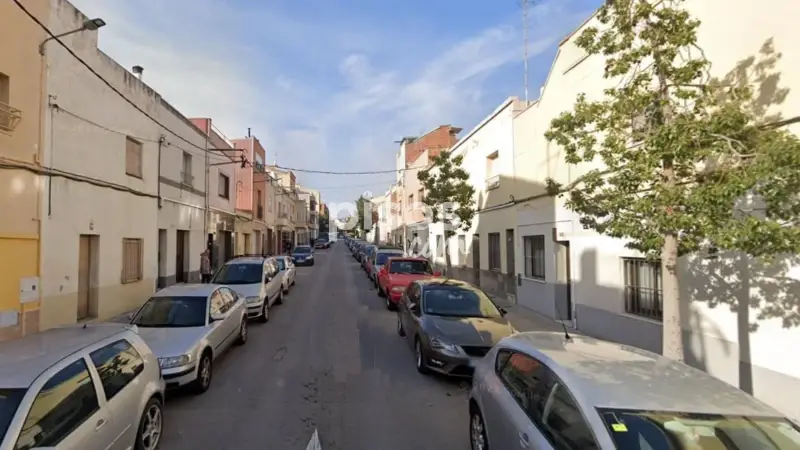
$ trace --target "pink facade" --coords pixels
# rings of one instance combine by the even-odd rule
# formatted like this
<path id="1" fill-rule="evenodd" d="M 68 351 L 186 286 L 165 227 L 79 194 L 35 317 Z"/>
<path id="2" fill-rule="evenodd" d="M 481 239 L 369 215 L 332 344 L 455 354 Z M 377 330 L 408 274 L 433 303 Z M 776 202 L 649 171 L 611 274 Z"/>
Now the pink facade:
<path id="1" fill-rule="evenodd" d="M 236 164 L 236 210 L 251 211 L 255 217 L 259 210 L 258 199 L 261 198 L 261 219 L 263 219 L 269 185 L 266 181 L 263 163 L 265 158 L 265 151 L 257 138 L 251 136 L 232 140 L 235 148 L 243 150 L 241 153 L 249 163 L 243 168 L 240 164 Z"/>

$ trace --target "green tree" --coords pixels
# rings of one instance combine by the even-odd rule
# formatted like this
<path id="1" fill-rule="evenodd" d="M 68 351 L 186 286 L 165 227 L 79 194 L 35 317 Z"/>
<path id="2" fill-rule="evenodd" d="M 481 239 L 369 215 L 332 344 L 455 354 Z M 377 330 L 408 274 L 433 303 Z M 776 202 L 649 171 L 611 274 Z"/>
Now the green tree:
<path id="1" fill-rule="evenodd" d="M 447 273 L 449 273 L 451 266 L 449 251 L 449 240 L 459 230 L 470 230 L 475 213 L 475 189 L 469 182 L 469 173 L 462 168 L 463 155 L 454 156 L 448 151 L 443 151 L 438 155 L 432 158 L 432 165 L 418 173 L 418 180 L 422 183 L 425 194 L 422 202 L 429 207 L 431 222 L 436 223 L 442 223 L 444 228 L 444 249 Z"/>
<path id="2" fill-rule="evenodd" d="M 678 257 L 712 248 L 724 251 L 736 251 L 763 258 L 800 251 L 800 231 L 797 220 L 800 205 L 800 144 L 795 136 L 780 127 L 789 122 L 765 123 L 751 108 L 754 96 L 751 87 L 729 86 L 708 77 L 709 62 L 697 46 L 697 31 L 700 23 L 682 7 L 683 0 L 652 2 L 633 0 L 607 0 L 598 13 L 599 26 L 585 29 L 575 43 L 589 53 L 605 57 L 605 77 L 611 81 L 601 100 L 590 102 L 584 94 L 579 96 L 573 110 L 554 119 L 545 137 L 563 147 L 567 164 L 602 163 L 602 169 L 594 169 L 565 187 L 548 179 L 550 193 L 567 195 L 567 206 L 579 214 L 582 225 L 612 237 L 628 239 L 628 246 L 661 263 L 663 296 L 663 354 L 671 358 L 684 361 L 679 293 Z"/>
<path id="3" fill-rule="evenodd" d="M 328 233 L 329 231 L 329 219 L 326 215 L 321 215 L 318 219 L 318 224 L 319 232 L 322 233 Z"/>
<path id="4" fill-rule="evenodd" d="M 356 201 L 357 214 L 357 218 L 356 229 L 361 233 L 365 232 L 364 221 L 364 210 L 365 205 L 368 200 L 364 196 L 360 196 Z"/>

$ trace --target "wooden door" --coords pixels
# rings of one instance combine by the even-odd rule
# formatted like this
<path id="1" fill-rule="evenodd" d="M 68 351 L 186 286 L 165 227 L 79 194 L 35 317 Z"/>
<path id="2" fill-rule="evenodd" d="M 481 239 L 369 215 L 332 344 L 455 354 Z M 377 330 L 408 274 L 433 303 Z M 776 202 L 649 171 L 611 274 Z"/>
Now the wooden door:
<path id="1" fill-rule="evenodd" d="M 92 236 L 86 235 L 81 235 L 79 241 L 78 282 L 77 317 L 77 321 L 89 318 L 91 293 L 91 275 L 92 271 L 91 262 L 91 240 Z"/>

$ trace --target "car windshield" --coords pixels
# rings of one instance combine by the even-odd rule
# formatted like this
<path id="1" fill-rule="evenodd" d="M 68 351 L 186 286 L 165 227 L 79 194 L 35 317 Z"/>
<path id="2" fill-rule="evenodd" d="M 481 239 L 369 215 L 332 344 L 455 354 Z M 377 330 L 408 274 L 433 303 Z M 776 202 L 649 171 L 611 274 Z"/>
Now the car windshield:
<path id="1" fill-rule="evenodd" d="M 503 316 L 488 296 L 479 291 L 456 286 L 429 286 L 424 289 L 423 300 L 423 310 L 426 315 L 453 317 L 469 317 L 492 318 Z"/>
<path id="2" fill-rule="evenodd" d="M 282 271 L 286 269 L 286 263 L 284 259 L 283 258 L 279 258 L 275 261 L 277 261 L 277 264 L 279 271 Z"/>
<path id="3" fill-rule="evenodd" d="M 293 252 L 293 253 L 298 254 L 306 254 L 311 253 L 311 248 L 307 246 L 299 246 L 301 247 L 296 247 Z"/>
<path id="4" fill-rule="evenodd" d="M 718 449 L 735 450 L 800 450 L 800 430 L 788 420 L 781 418 L 750 417 L 727 415 L 630 410 L 597 408 L 619 450 L 714 450 Z"/>
<path id="5" fill-rule="evenodd" d="M 205 326 L 208 309 L 206 297 L 194 296 L 166 296 L 162 297 L 154 297 L 144 304 L 130 323 L 142 327 L 194 327 Z"/>
<path id="6" fill-rule="evenodd" d="M 0 442 L 2 442 L 20 403 L 26 392 L 26 389 L 10 389 L 0 388 Z"/>
<path id="7" fill-rule="evenodd" d="M 379 252 L 376 257 L 376 264 L 379 265 L 385 265 L 388 259 L 392 257 L 401 256 L 402 256 L 402 253 L 398 252 L 397 253 L 385 252 Z"/>
<path id="8" fill-rule="evenodd" d="M 212 283 L 217 284 L 236 285 L 261 283 L 263 274 L 262 264 L 258 263 L 234 263 L 224 265 L 215 275 L 211 281 Z"/>
<path id="9" fill-rule="evenodd" d="M 418 260 L 401 260 L 399 261 L 392 261 L 389 268 L 389 273 L 406 274 L 420 274 L 431 275 L 433 272 L 430 264 L 428 261 Z"/>

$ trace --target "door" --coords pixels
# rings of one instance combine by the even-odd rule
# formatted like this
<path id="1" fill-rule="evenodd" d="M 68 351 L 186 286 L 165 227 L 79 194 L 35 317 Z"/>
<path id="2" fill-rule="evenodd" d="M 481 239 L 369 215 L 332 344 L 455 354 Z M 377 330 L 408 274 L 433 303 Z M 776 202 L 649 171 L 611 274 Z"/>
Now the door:
<path id="1" fill-rule="evenodd" d="M 187 283 L 186 274 L 187 261 L 186 258 L 186 242 L 187 232 L 184 230 L 177 230 L 176 243 L 176 260 L 175 267 L 176 283 Z"/>
<path id="2" fill-rule="evenodd" d="M 265 262 L 264 272 L 265 270 L 265 276 L 264 278 L 266 285 L 267 298 L 270 305 L 276 300 L 282 285 L 282 280 L 279 274 L 276 260 L 271 258 Z"/>
<path id="3" fill-rule="evenodd" d="M 515 263 L 515 243 L 514 238 L 515 238 L 513 229 L 506 229 L 506 254 L 507 258 L 506 265 L 507 269 L 506 273 L 512 276 L 516 276 Z"/>
<path id="4" fill-rule="evenodd" d="M 97 314 L 94 296 L 97 276 L 97 266 L 96 261 L 98 249 L 98 237 L 94 235 L 80 235 L 79 242 L 78 283 L 77 320 L 83 320 L 94 316 Z"/>
<path id="5" fill-rule="evenodd" d="M 480 236 L 474 233 L 472 241 L 472 256 L 473 278 L 473 282 L 476 286 L 480 286 L 480 270 L 481 266 L 480 243 Z"/>
<path id="6" fill-rule="evenodd" d="M 158 234 L 158 272 L 157 287 L 161 288 L 165 287 L 165 282 L 167 274 L 166 271 L 167 239 L 167 229 L 159 229 Z"/>
<path id="7" fill-rule="evenodd" d="M 556 253 L 556 282 L 555 307 L 556 317 L 558 320 L 569 321 L 573 320 L 573 309 L 571 295 L 571 270 L 570 245 L 569 241 L 555 241 Z"/>
<path id="8" fill-rule="evenodd" d="M 209 337 L 210 342 L 214 349 L 213 355 L 216 357 L 221 349 L 222 351 L 227 335 L 224 320 L 218 320 L 208 323 L 211 330 Z M 224 314 L 225 308 L 225 301 L 221 294 L 220 289 L 218 289 L 212 293 L 209 299 L 209 315 L 212 316 L 216 314 Z"/>
<path id="9" fill-rule="evenodd" d="M 420 289 L 419 285 L 415 283 L 411 283 L 406 290 L 402 299 L 401 300 L 401 322 L 406 333 L 407 341 L 413 344 L 413 338 L 416 332 L 418 319 L 414 311 L 419 305 Z"/>
<path id="10" fill-rule="evenodd" d="M 223 301 L 223 310 L 225 315 L 224 326 L 228 345 L 232 344 L 238 335 L 239 327 L 242 315 L 240 310 L 244 303 L 237 303 L 238 299 L 238 295 L 233 291 L 226 287 L 223 287 L 218 289 Z"/>

